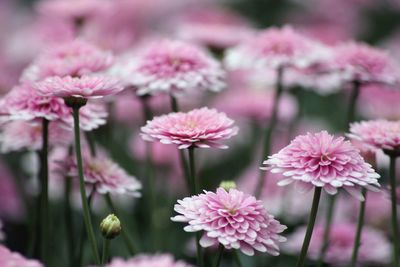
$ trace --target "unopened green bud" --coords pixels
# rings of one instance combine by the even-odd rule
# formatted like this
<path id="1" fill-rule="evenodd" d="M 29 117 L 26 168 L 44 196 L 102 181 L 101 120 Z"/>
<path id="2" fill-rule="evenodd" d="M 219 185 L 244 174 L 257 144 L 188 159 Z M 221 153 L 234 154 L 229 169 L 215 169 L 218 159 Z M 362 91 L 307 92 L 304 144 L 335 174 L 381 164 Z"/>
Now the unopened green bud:
<path id="1" fill-rule="evenodd" d="M 236 183 L 233 181 L 223 181 L 220 183 L 220 187 L 224 188 L 227 192 L 228 191 L 231 189 L 236 189 Z"/>
<path id="2" fill-rule="evenodd" d="M 112 239 L 119 235 L 122 229 L 121 226 L 120 220 L 114 214 L 110 214 L 101 222 L 100 227 L 101 232 L 104 238 L 108 239 Z"/>

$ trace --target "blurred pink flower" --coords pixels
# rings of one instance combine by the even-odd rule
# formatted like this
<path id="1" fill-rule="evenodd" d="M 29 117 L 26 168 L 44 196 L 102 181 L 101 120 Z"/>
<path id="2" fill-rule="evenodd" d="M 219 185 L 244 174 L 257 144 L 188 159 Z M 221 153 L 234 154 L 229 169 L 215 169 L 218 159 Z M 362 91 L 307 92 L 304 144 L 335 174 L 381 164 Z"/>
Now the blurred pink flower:
<path id="1" fill-rule="evenodd" d="M 209 90 L 217 92 L 221 90 L 225 87 L 224 79 L 225 73 L 221 66 L 221 64 L 204 50 L 197 46 L 179 41 L 167 40 L 160 40 L 146 42 L 133 56 L 122 57 L 119 63 L 111 71 L 111 73 L 121 78 L 126 84 L 134 87 L 137 91 L 138 95 L 154 94 L 162 92 L 175 94 L 186 93 L 195 90 Z"/>
<path id="2" fill-rule="evenodd" d="M 331 227 L 330 241 L 325 256 L 325 261 L 333 266 L 347 266 L 350 262 L 353 249 L 356 227 L 354 224 L 346 223 L 334 223 Z M 365 266 L 369 264 L 376 264 L 376 266 L 381 266 L 390 262 L 390 250 L 391 246 L 389 241 L 383 233 L 368 226 L 364 226 L 361 237 L 361 243 L 358 254 L 358 266 Z M 323 225 L 317 225 L 314 230 L 311 240 L 311 242 L 308 253 L 308 257 L 313 260 L 317 260 L 324 241 L 324 229 Z M 296 254 L 300 252 L 306 229 L 307 228 L 303 227 L 297 230 L 288 238 L 288 242 L 285 244 L 284 248 L 287 252 Z"/>
<path id="3" fill-rule="evenodd" d="M 186 113 L 181 112 L 164 115 L 156 117 L 141 128 L 142 138 L 147 141 L 153 141 L 157 140 L 164 144 L 177 144 L 179 149 L 183 149 L 191 147 L 209 148 L 210 147 L 221 148 L 223 149 L 228 147 L 219 143 L 220 141 L 228 139 L 237 134 L 238 128 L 234 126 L 233 127 L 234 121 L 228 118 L 224 113 L 219 113 L 217 110 L 204 107 L 203 108 L 190 111 Z"/>
<path id="4" fill-rule="evenodd" d="M 104 266 L 107 267 L 161 267 L 191 267 L 193 266 L 181 261 L 175 261 L 172 255 L 168 254 L 160 254 L 150 255 L 140 254 L 136 256 L 127 260 L 119 258 L 115 258 L 108 264 Z"/>
<path id="5" fill-rule="evenodd" d="M 373 151 L 382 149 L 383 150 L 398 151 L 400 148 L 400 121 L 374 120 L 370 121 L 365 121 L 353 123 L 350 126 L 350 132 L 348 135 L 349 137 L 360 141 Z"/>
<path id="6" fill-rule="evenodd" d="M 3 245 L 0 245 L 0 266 L 7 267 L 16 267 L 14 266 L 23 267 L 45 267 L 38 261 L 24 258 L 22 255 L 16 252 L 11 252 L 8 248 Z"/>
<path id="7" fill-rule="evenodd" d="M 84 131 L 91 131 L 100 127 L 101 126 L 106 124 L 108 115 L 105 104 L 104 103 L 92 101 L 88 103 L 79 110 L 80 122 L 80 129 Z M 64 119 L 65 123 L 67 123 L 69 129 L 73 129 L 73 119 L 72 114 Z"/>
<path id="8" fill-rule="evenodd" d="M 42 80 L 49 77 L 56 76 L 64 77 L 66 76 L 79 77 L 83 75 L 103 71 L 110 67 L 113 62 L 113 55 L 109 52 L 103 51 L 93 45 L 82 40 L 74 40 L 60 45 L 56 45 L 38 56 L 34 62 L 25 70 L 22 76 L 23 81 L 29 80 L 34 81 Z M 65 0 L 56 0 L 60 2 Z"/>
<path id="9" fill-rule="evenodd" d="M 0 190 L 0 219 L 13 220 L 17 220 L 21 218 L 25 211 L 24 210 L 18 190 L 14 181 L 14 177 L 11 174 L 9 170 L 3 162 L 0 162 L 0 185 L 1 183 Z"/>
<path id="10" fill-rule="evenodd" d="M 67 76 L 63 78 L 55 76 L 46 79 L 40 82 L 35 83 L 34 86 L 41 94 L 46 95 L 61 97 L 74 97 L 90 99 L 97 98 L 102 98 L 102 97 L 115 94 L 123 90 L 123 88 L 116 79 L 105 76 L 83 76 L 79 78 L 75 78 L 70 76 Z"/>
<path id="11" fill-rule="evenodd" d="M 204 247 L 212 246 L 219 243 L 228 249 L 239 249 L 245 254 L 250 256 L 254 255 L 254 250 L 268 253 L 275 256 L 279 255 L 279 248 L 278 244 L 287 240 L 279 234 L 286 229 L 286 226 L 282 225 L 269 214 L 263 206 L 261 201 L 250 195 L 244 193 L 235 189 L 230 189 L 228 193 L 224 188 L 218 188 L 216 193 L 207 191 L 202 194 L 189 197 L 179 200 L 173 209 L 180 214 L 170 219 L 176 222 L 185 222 L 189 224 L 183 230 L 190 232 L 205 231 L 200 241 L 200 245 Z"/>
<path id="12" fill-rule="evenodd" d="M 267 169 L 274 173 L 283 173 L 277 185 L 284 186 L 296 181 L 296 184 L 301 190 L 308 191 L 315 187 L 320 187 L 330 194 L 336 194 L 338 189 L 343 187 L 347 191 L 361 200 L 363 198 L 357 188 L 364 187 L 373 190 L 375 186 L 380 186 L 377 179 L 381 176 L 375 172 L 370 164 L 366 163 L 357 150 L 349 141 L 345 141 L 343 137 L 336 138 L 325 131 L 317 133 L 297 136 L 289 145 L 270 157 L 263 163 L 268 166 L 261 169 Z"/>
<path id="13" fill-rule="evenodd" d="M 257 36 L 249 39 L 235 47 L 228 50 L 225 59 L 225 63 L 229 69 L 267 68 L 276 69 L 283 67 L 293 67 L 302 68 L 310 66 L 320 62 L 330 54 L 330 50 L 320 43 L 302 35 L 289 26 L 281 28 L 270 28 L 260 32 Z"/>

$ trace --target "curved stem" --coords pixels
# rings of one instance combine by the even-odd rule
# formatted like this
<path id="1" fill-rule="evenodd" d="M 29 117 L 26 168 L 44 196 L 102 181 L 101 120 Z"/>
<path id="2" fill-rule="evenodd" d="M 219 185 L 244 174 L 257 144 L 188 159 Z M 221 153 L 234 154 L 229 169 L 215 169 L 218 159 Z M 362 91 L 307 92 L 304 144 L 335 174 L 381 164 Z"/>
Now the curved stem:
<path id="1" fill-rule="evenodd" d="M 41 165 L 40 172 L 41 180 L 40 211 L 41 216 L 40 223 L 40 235 L 41 239 L 40 243 L 41 253 L 41 258 L 44 263 L 48 265 L 47 251 L 49 247 L 48 244 L 48 235 L 47 237 L 49 222 L 49 214 L 48 207 L 49 209 L 48 196 L 48 144 L 49 126 L 49 122 L 47 119 L 43 119 L 42 124 L 42 148 L 40 156 L 41 156 Z"/>
<path id="2" fill-rule="evenodd" d="M 137 250 L 134 245 L 127 231 L 126 232 L 126 227 L 123 227 L 121 232 L 126 246 L 128 250 L 131 255 L 129 256 L 131 256 L 137 253 Z M 121 219 L 120 215 L 112 201 L 111 196 L 108 194 L 105 195 L 106 201 L 111 211 L 121 220 Z"/>
<path id="3" fill-rule="evenodd" d="M 271 149 L 271 145 L 272 135 L 275 128 L 278 122 L 278 116 L 279 104 L 281 96 L 283 92 L 283 79 L 284 69 L 285 68 L 281 67 L 277 69 L 277 74 L 275 94 L 274 99 L 272 113 L 267 127 L 265 130 L 263 149 L 261 157 L 261 163 L 270 153 Z M 258 183 L 255 194 L 257 199 L 260 195 L 265 183 L 265 171 L 260 171 Z"/>
<path id="4" fill-rule="evenodd" d="M 321 193 L 321 187 L 316 187 L 314 193 L 311 211 L 310 214 L 307 228 L 304 240 L 299 258 L 297 262 L 296 267 L 303 267 L 307 254 L 311 239 L 316 219 L 319 204 Z"/>
<path id="5" fill-rule="evenodd" d="M 399 253 L 400 255 L 399 246 L 399 234 L 398 223 L 397 210 L 396 183 L 396 156 L 392 155 L 390 157 L 390 179 L 391 203 L 392 219 L 391 217 L 393 236 L 393 267 L 399 267 Z"/>
<path id="6" fill-rule="evenodd" d="M 236 250 L 234 250 L 234 257 L 237 267 L 241 267 L 243 266 L 240 259 L 239 252 Z"/>
<path id="7" fill-rule="evenodd" d="M 223 251 L 224 251 L 224 247 L 221 243 L 219 246 L 219 247 L 216 257 L 213 264 L 213 267 L 219 267 L 222 257 Z"/>
<path id="8" fill-rule="evenodd" d="M 103 244 L 102 255 L 101 266 L 104 266 L 107 261 L 109 248 L 110 242 L 110 240 L 105 238 L 104 237 Z"/>
<path id="9" fill-rule="evenodd" d="M 80 143 L 80 139 L 79 116 L 79 107 L 73 107 L 74 126 L 75 144 L 75 149 L 77 161 L 79 178 L 80 190 L 84 219 L 86 230 L 92 247 L 92 251 L 95 258 L 96 263 L 100 266 L 100 259 L 98 251 L 97 244 L 92 224 L 91 219 L 89 207 L 87 199 L 84 180 L 82 159 Z"/>
<path id="10" fill-rule="evenodd" d="M 350 267 L 355 267 L 357 262 L 357 258 L 361 239 L 362 229 L 364 222 L 364 218 L 366 202 L 366 190 L 364 187 L 362 190 L 362 194 L 365 200 L 360 202 L 360 207 L 358 220 L 356 234 L 354 242 L 351 263 Z"/>

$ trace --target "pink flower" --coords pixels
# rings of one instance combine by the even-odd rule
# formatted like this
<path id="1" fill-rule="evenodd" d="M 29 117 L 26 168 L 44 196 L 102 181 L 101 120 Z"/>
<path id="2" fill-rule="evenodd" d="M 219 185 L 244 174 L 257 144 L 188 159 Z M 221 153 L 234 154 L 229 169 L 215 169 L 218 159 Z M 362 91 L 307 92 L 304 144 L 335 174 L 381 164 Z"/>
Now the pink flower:
<path id="1" fill-rule="evenodd" d="M 84 76 L 79 78 L 75 78 L 68 76 L 63 78 L 54 76 L 56 77 L 51 77 L 39 82 L 34 85 L 39 92 L 44 95 L 51 95 L 59 97 L 73 97 L 91 99 L 96 98 L 100 98 L 106 96 L 115 94 L 123 90 L 123 87 L 120 85 L 118 80 L 104 76 Z"/>
<path id="2" fill-rule="evenodd" d="M 23 267 L 43 267 L 44 265 L 37 261 L 24 258 L 21 254 L 15 252 L 11 252 L 8 248 L 3 245 L 0 245 L 0 266 L 7 267 L 16 267 L 14 266 Z"/>
<path id="3" fill-rule="evenodd" d="M 98 128 L 103 125 L 105 125 L 107 121 L 108 113 L 104 104 L 99 102 L 89 102 L 84 106 L 80 108 L 79 113 L 80 125 L 80 129 L 84 131 L 91 131 Z M 63 119 L 67 125 L 69 129 L 73 129 L 73 119 L 72 115 L 71 115 Z"/>
<path id="4" fill-rule="evenodd" d="M 223 80 L 225 74 L 219 62 L 210 56 L 207 52 L 196 46 L 179 41 L 163 40 L 160 41 L 148 43 L 131 58 L 122 58 L 121 64 L 116 66 L 112 72 L 123 79 L 127 84 L 136 88 L 139 95 L 154 94 L 162 92 L 176 94 L 198 90 L 209 90 L 218 92 L 224 88 L 225 84 Z"/>
<path id="5" fill-rule="evenodd" d="M 147 141 L 159 140 L 162 144 L 177 144 L 179 149 L 183 149 L 191 147 L 209 148 L 210 147 L 221 148 L 223 149 L 228 147 L 219 143 L 222 140 L 228 139 L 237 134 L 238 128 L 233 126 L 234 121 L 228 118 L 224 113 L 219 113 L 217 110 L 204 107 L 200 109 L 195 109 L 186 113 L 181 112 L 164 115 L 156 117 L 152 120 L 147 122 L 145 126 L 141 128 L 142 134 L 142 138 Z"/>
<path id="6" fill-rule="evenodd" d="M 346 223 L 337 223 L 332 225 L 329 245 L 326 252 L 325 259 L 326 263 L 332 264 L 335 266 L 347 266 L 350 262 L 353 249 L 356 227 L 354 224 Z M 382 266 L 390 262 L 390 250 L 391 246 L 389 241 L 384 234 L 368 226 L 364 226 L 361 237 L 361 243 L 358 255 L 358 260 L 359 266 L 365 266 L 371 264 L 378 266 Z M 308 253 L 309 258 L 313 260 L 317 260 L 319 256 L 320 250 L 323 243 L 324 229 L 323 225 L 317 225 L 314 230 L 311 241 Z M 299 253 L 302 245 L 306 229 L 302 227 L 289 237 L 284 249 L 290 253 Z"/>
<path id="7" fill-rule="evenodd" d="M 173 221 L 189 223 L 183 230 L 190 232 L 205 231 L 200 241 L 200 245 L 204 247 L 212 246 L 219 243 L 228 249 L 239 249 L 247 255 L 254 256 L 254 250 L 268 253 L 275 256 L 279 255 L 279 250 L 278 243 L 287 240 L 279 234 L 285 230 L 286 226 L 282 225 L 269 214 L 263 206 L 261 201 L 250 195 L 244 193 L 235 189 L 230 189 L 228 193 L 224 188 L 218 188 L 216 193 L 206 191 L 202 194 L 189 197 L 179 200 L 173 209 L 180 214 L 170 219 Z"/>
<path id="8" fill-rule="evenodd" d="M 120 258 L 114 258 L 110 263 L 105 266 L 107 267 L 163 267 L 191 267 L 193 266 L 181 261 L 175 261 L 172 255 L 168 254 L 163 254 L 149 255 L 141 254 L 127 260 L 124 260 Z"/>
<path id="9" fill-rule="evenodd" d="M 297 136 L 290 144 L 275 154 L 270 157 L 263 163 L 269 167 L 262 167 L 262 169 L 268 169 L 273 173 L 282 173 L 283 176 L 277 185 L 284 186 L 294 182 L 304 191 L 311 190 L 314 186 L 323 188 L 328 194 L 336 194 L 338 189 L 342 187 L 351 194 L 361 199 L 363 199 L 360 193 L 357 189 L 361 186 L 372 190 L 376 186 L 380 186 L 377 180 L 380 176 L 375 172 L 370 164 L 366 163 L 357 150 L 349 141 L 345 141 L 343 137 L 335 138 L 324 131 L 317 133 Z"/>
<path id="10" fill-rule="evenodd" d="M 52 48 L 40 55 L 23 73 L 22 80 L 38 81 L 49 77 L 56 76 L 64 77 L 66 76 L 79 77 L 83 75 L 103 71 L 110 67 L 113 62 L 113 55 L 109 52 L 103 51 L 91 44 L 81 40 L 75 40 Z M 56 1 L 60 2 L 61 0 Z"/>
<path id="11" fill-rule="evenodd" d="M 400 121 L 374 120 L 368 121 L 357 122 L 350 125 L 350 132 L 349 137 L 362 142 L 366 146 L 372 150 L 391 150 L 398 151 L 400 148 Z"/>
<path id="12" fill-rule="evenodd" d="M 381 118 L 384 119 L 395 120 L 400 119 L 400 105 L 398 105 L 400 98 L 400 90 L 390 90 L 385 86 L 375 84 L 371 85 L 364 86 L 361 92 L 359 103 L 364 103 L 358 107 L 361 114 L 365 117 L 372 119 L 377 119 Z"/>
<path id="13" fill-rule="evenodd" d="M 92 185 L 98 193 L 103 194 L 111 193 L 112 194 L 126 194 L 135 197 L 139 197 L 140 195 L 141 184 L 135 177 L 130 175 L 103 153 L 94 157 L 90 156 L 90 152 L 86 151 L 83 155 L 84 175 L 85 181 L 87 185 Z M 71 157 L 59 163 L 60 166 L 59 171 L 63 173 L 67 173 L 73 177 L 78 177 L 78 171 L 75 157 Z"/>
<path id="14" fill-rule="evenodd" d="M 276 69 L 282 67 L 296 67 L 301 68 L 308 67 L 319 62 L 325 58 L 330 54 L 328 49 L 321 44 L 300 34 L 288 26 L 281 28 L 272 28 L 261 31 L 258 35 L 227 51 L 225 62 L 229 69 L 266 68 Z"/>

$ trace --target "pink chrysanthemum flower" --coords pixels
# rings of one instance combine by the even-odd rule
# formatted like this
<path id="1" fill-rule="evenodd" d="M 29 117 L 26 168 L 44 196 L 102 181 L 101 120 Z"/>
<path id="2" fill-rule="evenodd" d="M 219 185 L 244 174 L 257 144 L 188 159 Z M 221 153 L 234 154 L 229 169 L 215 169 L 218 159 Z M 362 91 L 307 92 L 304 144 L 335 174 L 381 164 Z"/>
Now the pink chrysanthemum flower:
<path id="1" fill-rule="evenodd" d="M 396 69 L 397 69 L 387 52 L 362 43 L 349 42 L 338 46 L 334 50 L 331 65 L 332 69 L 337 69 L 341 71 L 345 81 L 358 81 L 364 83 L 368 83 L 372 82 L 379 83 L 394 83 L 397 78 Z"/>
<path id="2" fill-rule="evenodd" d="M 349 137 L 360 141 L 372 150 L 380 150 L 378 149 L 393 151 L 400 151 L 400 121 L 374 120 L 372 121 L 367 121 L 357 122 L 350 125 L 350 132 Z"/>
<path id="3" fill-rule="evenodd" d="M 59 77 L 51 77 L 39 82 L 34 85 L 39 92 L 44 95 L 51 95 L 59 97 L 72 97 L 83 98 L 88 99 L 99 98 L 106 96 L 115 94 L 123 90 L 123 88 L 120 84 L 118 80 L 104 76 L 84 76 L 79 78 L 75 78 L 68 76 L 63 78 Z"/>
<path id="4" fill-rule="evenodd" d="M 79 77 L 83 75 L 103 71 L 110 67 L 113 62 L 113 57 L 111 53 L 106 51 L 103 51 L 91 44 L 81 40 L 75 40 L 52 48 L 40 55 L 23 73 L 22 80 L 36 81 L 55 76 L 65 77 L 66 76 Z"/>
<path id="5" fill-rule="evenodd" d="M 330 194 L 336 194 L 339 188 L 343 188 L 351 194 L 363 200 L 361 193 L 357 190 L 359 186 L 374 190 L 374 186 L 379 186 L 378 179 L 380 176 L 373 170 L 372 166 L 364 161 L 359 152 L 349 141 L 345 141 L 343 137 L 336 138 L 325 131 L 317 133 L 298 136 L 287 146 L 275 154 L 262 163 L 268 166 L 260 169 L 268 169 L 273 173 L 282 173 L 282 178 L 277 185 L 284 186 L 294 182 L 304 191 L 310 190 L 314 187 L 320 187 Z"/>
<path id="6" fill-rule="evenodd" d="M 239 249 L 247 255 L 254 255 L 254 250 L 262 252 L 267 252 L 274 256 L 279 255 L 279 242 L 284 242 L 286 239 L 279 234 L 286 229 L 286 226 L 282 225 L 269 214 L 263 206 L 261 201 L 250 195 L 244 193 L 235 189 L 230 189 L 228 193 L 224 188 L 218 188 L 216 193 L 206 191 L 202 194 L 189 197 L 179 200 L 173 209 L 180 214 L 170 219 L 177 222 L 185 222 L 189 224 L 183 230 L 190 232 L 205 231 L 200 241 L 200 245 L 204 247 L 212 246 L 219 243 L 228 249 Z"/>
<path id="7" fill-rule="evenodd" d="M 198 90 L 209 90 L 218 92 L 225 87 L 224 79 L 225 73 L 222 68 L 220 63 L 206 52 L 197 46 L 179 41 L 163 40 L 156 42 L 152 42 L 144 46 L 143 50 L 139 49 L 138 53 L 131 59 L 123 59 L 121 65 L 116 67 L 112 72 L 121 77 L 127 84 L 132 86 L 137 89 L 138 95 L 154 94 L 162 92 L 176 94 Z"/>
<path id="8" fill-rule="evenodd" d="M 16 266 L 21 267 L 43 267 L 43 265 L 39 262 L 35 260 L 32 260 L 24 258 L 21 254 L 15 252 L 11 252 L 8 248 L 2 245 L 0 245 L 0 266 L 7 267 L 12 267 Z"/>
<path id="9" fill-rule="evenodd" d="M 85 183 L 94 187 L 97 192 L 101 194 L 105 194 L 109 193 L 114 194 L 126 194 L 135 197 L 139 197 L 140 195 L 141 184 L 135 177 L 130 175 L 118 165 L 110 159 L 103 153 L 95 157 L 90 156 L 90 152 L 86 151 L 83 156 L 84 169 L 83 170 Z M 60 163 L 60 171 L 68 174 L 73 177 L 78 177 L 78 168 L 76 162 L 75 157 L 70 157 L 65 161 Z"/>
<path id="10" fill-rule="evenodd" d="M 382 232 L 376 230 L 364 225 L 361 237 L 361 243 L 358 254 L 358 266 L 368 266 L 366 265 L 383 266 L 390 262 L 390 254 L 391 246 L 389 241 Z M 354 224 L 346 223 L 336 223 L 331 226 L 330 232 L 330 241 L 325 256 L 325 262 L 337 266 L 347 266 L 350 262 L 353 249 L 356 230 L 356 226 Z M 314 230 L 308 252 L 308 257 L 313 260 L 317 260 L 319 257 L 321 246 L 323 246 L 324 240 L 324 225 L 317 225 Z M 292 236 L 288 237 L 288 241 L 283 248 L 290 253 L 299 253 L 301 249 L 306 229 L 303 227 L 297 230 Z"/>
<path id="11" fill-rule="evenodd" d="M 120 258 L 114 258 L 110 263 L 105 266 L 108 267 L 150 267 L 148 266 L 155 267 L 191 267 L 193 266 L 181 261 L 175 261 L 172 255 L 168 254 L 144 255 L 142 254 L 127 260 L 124 260 Z"/>
<path id="12" fill-rule="evenodd" d="M 293 67 L 304 68 L 320 62 L 330 54 L 330 50 L 321 44 L 296 32 L 293 28 L 287 26 L 282 28 L 271 28 L 260 32 L 257 36 L 253 37 L 233 48 L 228 50 L 225 59 L 225 63 L 229 69 L 266 68 L 277 69 L 281 67 Z"/>
<path id="13" fill-rule="evenodd" d="M 152 120 L 147 122 L 145 126 L 141 128 L 142 138 L 147 141 L 152 141 L 157 140 L 164 144 L 177 144 L 179 149 L 183 149 L 191 147 L 209 148 L 210 147 L 220 148 L 224 149 L 228 147 L 219 143 L 220 141 L 228 139 L 237 134 L 238 130 L 238 127 L 233 126 L 234 121 L 228 118 L 225 113 L 219 113 L 217 110 L 204 107 L 200 109 L 196 109 L 186 113 L 181 112 L 164 115 L 156 117 Z"/>

